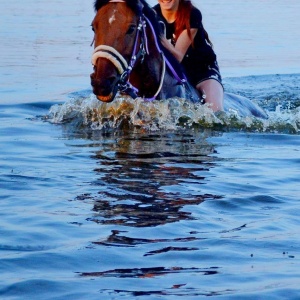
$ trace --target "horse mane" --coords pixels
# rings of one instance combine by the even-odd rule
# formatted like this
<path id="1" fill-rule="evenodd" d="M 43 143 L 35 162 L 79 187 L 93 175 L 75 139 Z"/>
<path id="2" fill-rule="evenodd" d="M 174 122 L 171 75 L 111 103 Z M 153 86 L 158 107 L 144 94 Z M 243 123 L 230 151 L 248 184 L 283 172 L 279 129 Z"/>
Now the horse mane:
<path id="1" fill-rule="evenodd" d="M 159 23 L 158 17 L 154 9 L 144 0 L 125 0 L 126 4 L 133 10 L 133 12 L 140 16 L 144 14 L 146 18 L 150 21 L 154 30 L 157 40 L 159 46 L 166 58 L 171 64 L 174 69 L 177 73 L 180 78 L 186 78 L 182 67 L 172 54 L 162 45 L 159 38 L 163 33 L 162 27 Z M 98 11 L 100 8 L 109 3 L 110 0 L 95 0 L 94 7 L 95 11 Z"/>
<path id="2" fill-rule="evenodd" d="M 164 34 L 162 26 L 159 23 L 159 18 L 157 15 L 156 11 L 151 7 L 149 5 L 145 0 L 141 0 L 139 1 L 143 4 L 143 8 L 142 12 L 148 19 L 152 25 L 160 48 L 166 58 L 170 63 L 180 78 L 182 79 L 186 78 L 186 76 L 183 69 L 181 65 L 173 55 L 162 45 L 159 37 Z"/>

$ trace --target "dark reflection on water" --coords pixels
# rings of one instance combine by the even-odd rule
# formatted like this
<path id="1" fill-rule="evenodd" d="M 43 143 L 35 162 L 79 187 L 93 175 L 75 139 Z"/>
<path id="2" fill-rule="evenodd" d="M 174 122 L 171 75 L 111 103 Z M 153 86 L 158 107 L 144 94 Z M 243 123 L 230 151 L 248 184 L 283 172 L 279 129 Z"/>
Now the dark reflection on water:
<path id="1" fill-rule="evenodd" d="M 175 286 L 171 288 L 174 290 L 154 291 L 145 292 L 141 291 L 133 291 L 119 290 L 115 290 L 115 292 L 121 295 L 124 294 L 124 295 L 129 294 L 135 297 L 140 296 L 157 296 L 155 295 L 162 296 L 177 296 L 181 297 L 183 296 L 187 296 L 187 291 L 185 290 L 184 292 L 180 291 L 179 290 L 181 286 L 177 287 L 177 285 L 173 285 Z M 195 297 L 208 296 L 206 297 L 216 296 L 227 295 L 225 294 L 230 293 L 234 292 L 232 290 L 228 290 L 220 292 L 216 292 L 200 293 L 195 292 L 191 289 L 187 289 L 188 291 L 188 297 Z"/>
<path id="2" fill-rule="evenodd" d="M 179 211 L 186 205 L 198 205 L 206 199 L 211 199 L 218 196 L 206 195 L 195 197 L 195 199 L 184 199 L 180 198 L 176 199 L 169 199 L 173 196 L 165 197 L 164 193 L 158 193 L 158 196 L 147 197 L 147 195 L 141 196 L 131 196 L 129 201 L 138 202 L 131 204 L 123 204 L 113 203 L 104 199 L 95 199 L 94 211 L 98 213 L 97 217 L 89 219 L 101 224 L 115 224 L 127 226 L 142 227 L 156 226 L 176 222 L 182 220 L 188 220 L 193 218 L 190 212 Z M 120 196 L 117 200 L 127 200 L 129 196 Z M 103 197 L 117 197 L 109 193 L 105 194 L 103 193 Z"/>
<path id="3" fill-rule="evenodd" d="M 121 235 L 119 233 L 123 233 L 128 231 L 123 231 L 113 230 L 112 233 L 107 239 L 95 242 L 93 243 L 95 244 L 109 246 L 114 245 L 112 246 L 128 247 L 132 247 L 136 245 L 143 244 L 159 243 L 178 242 L 182 242 L 182 243 L 199 240 L 201 239 L 194 237 L 181 238 L 167 239 L 158 238 L 156 239 L 136 238 L 132 238 Z M 173 248 L 168 246 L 169 250 Z M 179 247 L 175 248 L 179 250 Z"/>
<path id="4" fill-rule="evenodd" d="M 147 299 L 172 299 L 179 298 L 198 299 L 204 296 L 243 299 L 284 299 L 281 295 L 291 295 L 290 299 L 299 299 L 298 237 L 299 219 L 297 179 L 299 163 L 298 136 L 269 135 L 223 134 L 200 129 L 157 133 L 137 132 L 105 133 L 80 129 L 65 125 L 58 127 L 27 118 L 11 141 L 6 133 L 1 136 L 5 157 L 2 161 L 6 171 L 2 174 L 4 193 L 1 199 L 2 232 L 0 249 L 3 256 L 0 265 L 3 281 L 0 285 L 0 297 L 20 299 L 106 299 L 143 297 Z"/>
<path id="5" fill-rule="evenodd" d="M 267 183 L 262 187 L 259 178 L 253 179 L 251 174 L 256 174 L 254 162 L 261 166 L 260 160 L 255 160 L 250 152 L 250 156 L 236 161 L 226 157 L 225 150 L 219 145 L 215 148 L 211 138 L 217 136 L 227 147 L 228 139 L 222 134 L 208 130 L 197 130 L 172 132 L 152 133 L 139 132 L 118 134 L 95 132 L 75 133 L 73 148 L 81 147 L 88 152 L 93 162 L 93 178 L 88 182 L 91 188 L 76 197 L 75 201 L 87 203 L 91 208 L 91 213 L 87 215 L 82 225 L 91 224 L 95 234 L 84 247 L 89 256 L 96 255 L 92 264 L 78 267 L 75 272 L 78 280 L 94 281 L 101 297 L 125 297 L 129 298 L 143 296 L 152 299 L 163 297 L 170 299 L 174 297 L 190 297 L 194 299 L 204 296 L 239 297 L 251 292 L 250 281 L 268 293 L 270 276 L 275 285 L 280 283 L 276 279 L 279 273 L 274 265 L 274 261 L 291 266 L 282 255 L 283 249 L 288 249 L 278 232 L 280 225 L 275 225 L 274 220 L 280 218 L 266 212 L 265 207 L 280 206 L 282 202 L 267 190 Z M 247 139 L 242 139 L 241 145 L 236 142 L 236 152 L 246 147 Z M 281 286 L 288 286 L 288 280 L 293 278 L 293 274 L 284 278 Z M 275 243 L 272 237 L 279 234 L 279 240 Z M 260 284 L 260 277 L 264 282 Z"/>
<path id="6" fill-rule="evenodd" d="M 102 188 L 95 197 L 88 194 L 77 196 L 81 200 L 93 198 L 95 215 L 90 220 L 100 224 L 112 224 L 135 227 L 146 227 L 157 226 L 180 221 L 193 219 L 192 213 L 184 211 L 185 205 L 198 205 L 208 199 L 220 198 L 219 195 L 204 194 L 185 192 L 183 186 L 189 183 L 203 184 L 205 178 L 195 175 L 196 171 L 207 171 L 214 166 L 214 159 L 210 155 L 215 152 L 213 146 L 205 141 L 205 135 L 196 139 L 195 135 L 189 134 L 182 135 L 178 134 L 166 134 L 156 135 L 131 136 L 118 139 L 111 149 L 107 148 L 97 152 L 93 158 L 98 160 L 99 167 L 95 171 L 99 178 L 94 184 Z M 138 241 L 127 241 L 129 245 Z M 117 236 L 113 234 L 114 239 L 121 240 Z M 123 238 L 122 244 L 127 243 Z M 168 187 L 168 192 L 164 187 Z"/>
<path id="7" fill-rule="evenodd" d="M 175 267 L 171 268 L 158 267 L 154 268 L 147 268 L 121 269 L 117 269 L 101 272 L 80 273 L 80 276 L 91 277 L 89 276 L 96 277 L 107 277 L 130 278 L 150 278 L 168 275 L 168 274 L 199 273 L 203 275 L 213 275 L 218 274 L 218 267 L 214 267 L 206 269 L 192 268 L 187 268 Z"/>
<path id="8" fill-rule="evenodd" d="M 191 275 L 195 276 L 199 275 L 206 276 L 219 274 L 219 267 L 203 268 L 190 267 L 192 268 L 174 267 L 169 268 L 163 267 L 154 267 L 152 268 L 144 268 L 122 269 L 116 269 L 100 272 L 89 272 L 79 273 L 79 276 L 87 278 L 107 278 L 130 279 L 136 279 L 140 280 L 145 279 L 152 279 L 174 275 L 182 276 Z M 107 292 L 121 295 L 140 296 L 153 296 L 157 295 L 166 296 L 186 296 L 190 297 L 209 296 L 213 296 L 222 295 L 233 292 L 232 290 L 216 291 L 201 291 L 188 285 L 188 283 L 182 283 L 178 284 L 174 284 L 167 288 L 159 290 L 159 288 L 146 290 L 140 289 L 139 291 L 135 285 L 131 286 L 126 289 L 115 289 L 112 291 L 107 289 Z M 103 288 L 102 293 L 106 291 Z"/>
<path id="9" fill-rule="evenodd" d="M 155 286 L 148 288 L 133 284 L 130 289 L 125 289 L 122 283 L 116 288 L 107 289 L 107 293 L 122 296 L 188 296 L 200 296 L 201 292 L 187 285 L 188 279 L 183 277 L 203 275 L 218 275 L 220 268 L 215 266 L 207 267 L 202 267 L 192 260 L 185 266 L 176 259 L 166 264 L 159 256 L 180 255 L 186 255 L 199 252 L 201 241 L 208 239 L 197 235 L 197 230 L 186 231 L 178 229 L 178 233 L 172 236 L 166 235 L 156 235 L 157 228 L 183 221 L 187 222 L 194 221 L 198 218 L 192 213 L 191 207 L 197 206 L 207 200 L 220 199 L 220 195 L 201 193 L 201 189 L 189 190 L 185 188 L 190 184 L 195 184 L 199 187 L 205 183 L 205 177 L 197 174 L 208 172 L 216 165 L 215 149 L 212 144 L 208 143 L 206 137 L 213 134 L 208 131 L 196 132 L 186 132 L 152 134 L 141 133 L 118 137 L 106 136 L 103 143 L 93 156 L 99 166 L 93 170 L 97 176 L 92 185 L 99 189 L 99 193 L 79 195 L 76 200 L 92 203 L 94 215 L 86 219 L 102 226 L 112 227 L 111 234 L 91 242 L 88 248 L 114 252 L 123 249 L 122 260 L 131 259 L 131 250 L 138 251 L 136 261 L 131 263 L 128 268 L 108 268 L 91 271 L 79 272 L 80 277 L 91 278 L 113 278 L 118 280 L 135 279 L 148 279 L 163 278 L 167 283 L 167 288 Z M 146 228 L 148 232 L 141 236 L 135 230 Z M 201 293 L 208 295 L 218 294 L 210 291 Z M 169 277 L 182 277 L 179 282 Z M 105 293 L 106 289 L 102 289 L 100 293 Z M 111 264 L 112 267 L 119 264 Z M 152 259 L 158 260 L 153 263 Z"/>

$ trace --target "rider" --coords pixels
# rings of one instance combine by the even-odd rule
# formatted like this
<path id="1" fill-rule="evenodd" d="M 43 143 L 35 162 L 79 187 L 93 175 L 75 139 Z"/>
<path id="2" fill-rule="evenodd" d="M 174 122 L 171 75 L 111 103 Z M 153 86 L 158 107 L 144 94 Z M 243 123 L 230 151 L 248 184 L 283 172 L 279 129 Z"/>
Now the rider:
<path id="1" fill-rule="evenodd" d="M 183 66 L 192 85 L 203 94 L 205 98 L 205 102 L 210 104 L 213 111 L 219 111 L 223 110 L 223 101 L 224 92 L 222 84 L 222 79 L 220 74 L 215 52 L 210 41 L 207 33 L 202 24 L 202 13 L 192 4 L 190 0 L 158 0 L 158 4 L 153 7 L 165 25 L 166 31 L 166 37 L 161 38 L 162 45 L 167 48 Z"/>

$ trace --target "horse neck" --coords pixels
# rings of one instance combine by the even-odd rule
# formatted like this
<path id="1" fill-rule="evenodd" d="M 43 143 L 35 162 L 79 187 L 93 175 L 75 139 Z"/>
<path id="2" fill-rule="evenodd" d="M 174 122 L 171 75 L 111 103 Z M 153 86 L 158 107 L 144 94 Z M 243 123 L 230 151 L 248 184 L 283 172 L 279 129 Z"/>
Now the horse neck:
<path id="1" fill-rule="evenodd" d="M 157 91 L 159 87 L 163 70 L 163 59 L 159 49 L 157 49 L 155 37 L 153 35 L 151 28 L 147 25 L 146 31 L 148 46 L 149 53 L 145 55 L 143 62 L 138 63 L 132 72 L 131 79 L 131 83 L 138 88 L 140 96 L 150 97 L 149 98 L 153 96 Z"/>

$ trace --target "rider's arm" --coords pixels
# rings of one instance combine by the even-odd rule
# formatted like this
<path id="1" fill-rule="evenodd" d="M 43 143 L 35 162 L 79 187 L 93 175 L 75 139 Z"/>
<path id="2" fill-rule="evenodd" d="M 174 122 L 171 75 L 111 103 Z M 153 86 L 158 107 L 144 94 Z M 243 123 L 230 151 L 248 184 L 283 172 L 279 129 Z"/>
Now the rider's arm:
<path id="1" fill-rule="evenodd" d="M 185 30 L 181 33 L 176 42 L 175 46 L 172 45 L 166 38 L 162 37 L 161 36 L 161 41 L 164 47 L 168 49 L 180 63 L 183 59 L 188 49 L 192 43 L 192 41 L 195 37 L 197 33 L 198 29 L 192 28 L 191 29 L 191 39 L 188 35 L 188 34 L 187 30 Z"/>

